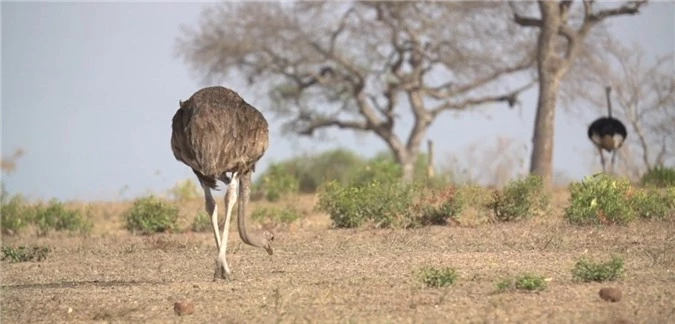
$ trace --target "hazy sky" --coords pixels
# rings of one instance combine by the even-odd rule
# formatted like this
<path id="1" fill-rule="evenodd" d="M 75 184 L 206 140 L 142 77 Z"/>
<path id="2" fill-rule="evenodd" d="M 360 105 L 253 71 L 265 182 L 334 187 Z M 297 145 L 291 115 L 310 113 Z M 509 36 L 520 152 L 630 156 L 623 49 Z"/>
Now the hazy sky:
<path id="1" fill-rule="evenodd" d="M 2 1 L 2 156 L 9 156 L 17 147 L 26 150 L 15 173 L 3 176 L 2 180 L 10 192 L 21 192 L 32 198 L 87 199 L 117 199 L 122 188 L 129 187 L 123 197 L 129 198 L 149 191 L 163 191 L 179 180 L 194 177 L 189 168 L 174 159 L 169 145 L 171 120 L 180 99 L 186 99 L 203 85 L 181 60 L 175 56 L 175 39 L 179 34 L 181 25 L 195 25 L 205 3 L 90 3 L 12 2 Z M 522 113 L 499 106 L 480 109 L 491 114 L 475 112 L 455 116 L 448 114 L 436 121 L 427 136 L 435 140 L 437 156 L 441 160 L 451 154 L 460 154 L 469 144 L 484 141 L 493 146 L 495 136 L 509 137 L 528 147 L 524 160 L 529 161 L 536 94 L 536 89 L 524 95 Z M 675 7 L 673 3 L 655 2 L 646 7 L 639 16 L 611 20 L 612 32 L 619 33 L 643 46 L 651 56 L 674 50 L 675 39 Z M 591 113 L 586 120 L 567 116 L 559 109 L 555 145 L 555 169 L 579 179 L 589 172 L 587 156 L 594 150 L 585 134 L 587 125 L 596 115 Z M 350 133 L 339 133 L 331 143 L 322 144 L 280 136 L 278 123 L 272 122 L 270 149 L 256 169 L 264 170 L 269 162 L 289 157 L 301 152 L 312 152 L 338 146 L 348 147 L 366 155 L 386 148 L 379 140 L 371 136 L 357 138 Z M 231 86 L 249 102 L 263 110 L 264 98 L 254 98 L 239 79 L 225 85 Z"/>

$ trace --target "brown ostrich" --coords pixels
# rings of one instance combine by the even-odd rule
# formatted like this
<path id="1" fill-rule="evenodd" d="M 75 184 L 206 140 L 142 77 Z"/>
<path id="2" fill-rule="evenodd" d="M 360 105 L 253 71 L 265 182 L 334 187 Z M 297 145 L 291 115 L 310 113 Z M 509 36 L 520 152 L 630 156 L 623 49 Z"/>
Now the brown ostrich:
<path id="1" fill-rule="evenodd" d="M 269 255 L 274 254 L 270 243 L 274 238 L 273 234 L 265 231 L 262 236 L 253 235 L 246 230 L 245 212 L 250 193 L 251 175 L 254 171 L 256 162 L 264 155 L 269 143 L 268 122 L 258 110 L 246 102 L 235 92 L 224 87 L 216 86 L 200 89 L 185 102 L 179 101 L 180 107 L 173 117 L 171 143 L 173 153 L 176 159 L 190 167 L 196 175 L 204 191 L 206 212 L 211 216 L 214 235 L 219 252 L 217 257 L 214 279 L 230 279 L 231 272 L 226 259 L 226 252 L 231 215 L 234 204 L 238 202 L 237 219 L 239 235 L 243 242 L 252 246 L 264 248 Z M 221 180 L 228 186 L 224 199 L 226 208 L 222 239 L 219 233 L 217 205 L 211 193 L 212 189 L 218 190 L 216 180 Z M 229 171 L 232 177 L 226 176 Z"/>

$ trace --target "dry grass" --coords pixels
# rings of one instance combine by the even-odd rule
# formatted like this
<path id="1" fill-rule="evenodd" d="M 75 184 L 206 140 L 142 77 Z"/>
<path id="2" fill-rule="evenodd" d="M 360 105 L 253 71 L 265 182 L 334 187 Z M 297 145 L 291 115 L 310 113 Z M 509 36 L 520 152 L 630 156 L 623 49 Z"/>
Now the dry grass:
<path id="1" fill-rule="evenodd" d="M 637 222 L 625 227 L 576 227 L 562 223 L 562 210 L 567 199 L 562 193 L 553 198 L 554 212 L 542 218 L 514 224 L 477 225 L 472 227 L 433 226 L 415 230 L 331 230 L 329 217 L 311 213 L 315 196 L 295 197 L 294 205 L 310 216 L 295 224 L 275 229 L 275 254 L 269 257 L 265 252 L 242 244 L 233 226 L 228 257 L 235 278 L 232 282 L 212 281 L 216 251 L 211 233 L 189 233 L 133 236 L 124 231 L 119 215 L 128 204 L 94 204 L 95 229 L 90 236 L 57 234 L 39 238 L 29 235 L 4 238 L 3 244 L 46 244 L 53 250 L 44 262 L 2 263 L 2 323 L 97 321 L 166 323 L 175 321 L 201 323 L 217 320 L 236 323 L 344 322 L 543 323 L 613 323 L 621 318 L 636 323 L 667 323 L 675 320 L 675 223 Z M 626 262 L 626 275 L 621 281 L 610 284 L 623 290 L 623 299 L 617 303 L 604 302 L 597 296 L 602 284 L 574 282 L 570 272 L 576 260 L 584 254 L 594 258 L 608 258 L 613 254 L 623 255 Z M 525 272 L 537 273 L 551 279 L 545 292 L 494 294 L 498 280 Z M 442 289 L 425 288 L 414 273 L 423 266 L 456 268 L 460 277 L 455 285 Z M 194 314 L 178 318 L 172 310 L 176 300 L 190 300 L 195 306 Z M 181 205 L 182 215 L 194 215 L 203 208 L 200 200 Z M 252 202 L 250 210 L 268 203 Z M 186 216 L 181 225 L 188 224 L 192 219 Z"/>

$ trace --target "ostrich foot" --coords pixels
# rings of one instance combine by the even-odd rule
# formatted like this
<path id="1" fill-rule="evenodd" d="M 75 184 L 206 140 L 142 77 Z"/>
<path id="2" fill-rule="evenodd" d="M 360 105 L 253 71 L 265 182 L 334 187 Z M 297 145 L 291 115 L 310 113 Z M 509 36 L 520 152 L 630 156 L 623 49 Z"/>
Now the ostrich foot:
<path id="1" fill-rule="evenodd" d="M 231 281 L 231 273 L 228 266 L 226 262 L 221 262 L 221 260 L 217 260 L 216 263 L 216 267 L 214 275 L 214 281 L 221 279 L 228 281 Z"/>

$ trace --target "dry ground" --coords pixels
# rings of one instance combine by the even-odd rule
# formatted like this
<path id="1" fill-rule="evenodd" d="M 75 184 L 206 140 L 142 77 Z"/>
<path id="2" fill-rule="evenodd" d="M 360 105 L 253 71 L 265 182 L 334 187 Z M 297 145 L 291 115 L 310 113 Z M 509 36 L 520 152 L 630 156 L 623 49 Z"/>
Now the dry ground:
<path id="1" fill-rule="evenodd" d="M 96 226 L 90 237 L 55 233 L 42 239 L 29 235 L 2 238 L 5 245 L 42 244 L 53 248 L 46 261 L 14 263 L 2 262 L 2 323 L 53 322 L 141 322 L 158 323 L 181 322 L 207 323 L 213 320 L 229 323 L 329 323 L 333 322 L 410 323 L 619 323 L 675 323 L 675 223 L 640 222 L 626 227 L 575 227 L 562 223 L 561 216 L 566 197 L 562 194 L 556 201 L 556 210 L 548 218 L 512 224 L 496 224 L 471 227 L 437 226 L 414 230 L 330 230 L 330 221 L 326 215 L 313 215 L 291 226 L 276 228 L 275 255 L 269 256 L 262 250 L 243 245 L 234 231 L 230 237 L 229 261 L 233 271 L 234 281 L 212 281 L 216 250 L 210 233 L 192 233 L 133 236 L 122 229 L 119 214 L 123 207 L 112 204 L 99 204 Z M 573 280 L 570 271 L 577 259 L 584 255 L 608 260 L 612 254 L 620 254 L 626 259 L 626 276 L 621 280 L 610 284 L 580 283 Z M 547 290 L 540 293 L 495 293 L 497 282 L 502 278 L 530 272 L 550 278 Z M 415 273 L 425 265 L 456 268 L 461 277 L 453 287 L 424 288 Z M 604 286 L 620 287 L 624 299 L 616 303 L 601 301 L 597 291 Z M 178 300 L 188 300 L 195 305 L 195 314 L 179 317 L 173 313 L 173 303 Z M 312 198 L 299 203 L 310 211 Z M 201 209 L 200 201 L 191 203 L 189 209 Z"/>

